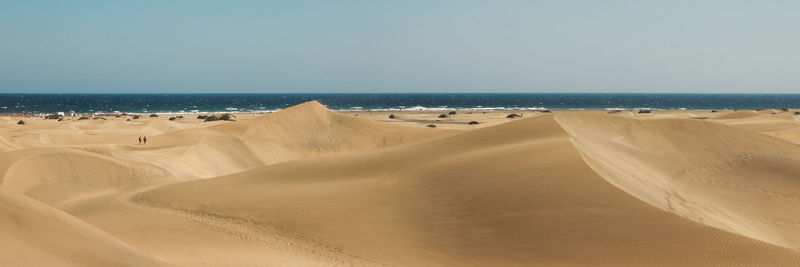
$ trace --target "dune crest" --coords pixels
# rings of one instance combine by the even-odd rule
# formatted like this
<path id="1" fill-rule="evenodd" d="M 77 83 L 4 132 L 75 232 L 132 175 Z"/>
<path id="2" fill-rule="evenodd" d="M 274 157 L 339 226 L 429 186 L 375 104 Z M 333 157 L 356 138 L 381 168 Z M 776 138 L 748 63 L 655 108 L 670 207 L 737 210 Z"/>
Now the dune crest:
<path id="1" fill-rule="evenodd" d="M 666 119 L 658 120 L 641 120 L 598 114 L 564 114 L 557 115 L 558 122 L 569 134 L 589 165 L 609 182 L 652 205 L 701 223 L 771 243 L 794 249 L 800 249 L 800 212 L 796 208 L 800 203 L 800 181 L 796 178 L 800 170 L 800 146 L 769 136 L 716 123 L 691 120 Z"/>

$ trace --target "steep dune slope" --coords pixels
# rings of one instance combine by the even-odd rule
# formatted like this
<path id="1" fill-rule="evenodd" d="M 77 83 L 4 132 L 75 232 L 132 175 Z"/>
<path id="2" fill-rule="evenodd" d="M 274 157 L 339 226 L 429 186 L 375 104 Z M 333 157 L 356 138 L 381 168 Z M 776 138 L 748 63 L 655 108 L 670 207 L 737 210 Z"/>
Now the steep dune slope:
<path id="1" fill-rule="evenodd" d="M 407 265 L 498 265 L 511 264 L 534 265 L 721 265 L 744 264 L 797 265 L 800 261 L 796 252 L 692 222 L 648 205 L 609 184 L 586 165 L 566 134 L 550 115 L 475 130 L 445 138 L 358 154 L 281 163 L 223 177 L 175 184 L 141 194 L 136 198 L 141 203 L 243 224 L 271 235 L 279 235 L 312 244 L 318 250 L 346 254 L 368 262 Z"/>
<path id="2" fill-rule="evenodd" d="M 0 265 L 5 266 L 160 266 L 161 263 L 145 255 L 119 240 L 69 215 L 24 196 L 0 190 L 0 235 L 2 239 L 0 243 Z"/>
<path id="3" fill-rule="evenodd" d="M 800 202 L 800 147 L 780 139 L 716 123 L 688 120 L 638 120 L 606 115 L 567 113 L 557 115 L 558 121 L 571 136 L 590 166 L 610 182 L 629 193 L 653 205 L 699 222 L 729 231 L 794 249 L 800 249 L 800 212 L 797 208 Z"/>

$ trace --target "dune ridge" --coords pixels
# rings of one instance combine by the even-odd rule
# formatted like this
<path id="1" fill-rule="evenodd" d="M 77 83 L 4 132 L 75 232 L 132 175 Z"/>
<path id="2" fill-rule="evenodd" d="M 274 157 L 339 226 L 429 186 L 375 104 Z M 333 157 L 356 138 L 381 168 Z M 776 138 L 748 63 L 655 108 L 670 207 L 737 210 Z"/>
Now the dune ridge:
<path id="1" fill-rule="evenodd" d="M 589 165 L 610 182 L 629 193 L 655 206 L 701 223 L 771 243 L 794 249 L 800 248 L 800 224 L 796 220 L 798 213 L 795 208 L 800 202 L 800 180 L 796 179 L 796 174 L 800 172 L 800 146 L 773 137 L 716 123 L 678 119 L 638 120 L 615 116 L 559 114 L 557 120 L 570 135 Z"/>

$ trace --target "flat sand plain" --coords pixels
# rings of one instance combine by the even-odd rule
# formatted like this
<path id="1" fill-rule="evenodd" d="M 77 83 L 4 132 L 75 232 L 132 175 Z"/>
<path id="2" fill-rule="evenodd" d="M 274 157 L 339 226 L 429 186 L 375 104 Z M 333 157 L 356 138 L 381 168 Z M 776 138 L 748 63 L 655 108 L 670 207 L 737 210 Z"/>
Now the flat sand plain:
<path id="1" fill-rule="evenodd" d="M 165 116 L 132 120 L 117 118 L 60 121 L 39 119 L 0 118 L 0 266 L 6 266 L 430 266 L 799 266 L 800 262 L 800 119 L 793 110 L 729 111 L 655 111 L 651 113 L 594 111 L 460 111 L 439 119 L 440 111 L 334 112 L 313 101 L 270 114 L 238 114 L 235 121 L 203 122 L 191 116 L 171 121 Z M 148 136 L 147 145 L 137 144 L 138 136 Z M 522 117 L 506 118 L 510 112 Z"/>

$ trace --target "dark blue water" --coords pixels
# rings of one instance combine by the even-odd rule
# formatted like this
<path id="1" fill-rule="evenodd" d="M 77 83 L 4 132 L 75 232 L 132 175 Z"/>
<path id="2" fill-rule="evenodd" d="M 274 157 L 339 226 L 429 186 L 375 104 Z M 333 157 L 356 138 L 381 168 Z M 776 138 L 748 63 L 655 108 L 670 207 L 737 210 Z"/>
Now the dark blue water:
<path id="1" fill-rule="evenodd" d="M 447 94 L 441 94 L 0 94 L 0 113 L 50 113 L 64 111 L 74 111 L 82 113 L 111 113 L 115 111 L 133 113 L 212 112 L 230 111 L 235 112 L 270 111 L 284 108 L 311 100 L 317 100 L 331 109 L 338 110 L 423 109 L 471 109 L 475 108 L 498 109 L 544 108 L 553 109 L 608 109 L 612 108 L 695 109 L 746 109 L 769 108 L 800 108 L 800 94 L 576 94 L 542 93 L 521 94 L 471 93 Z"/>

